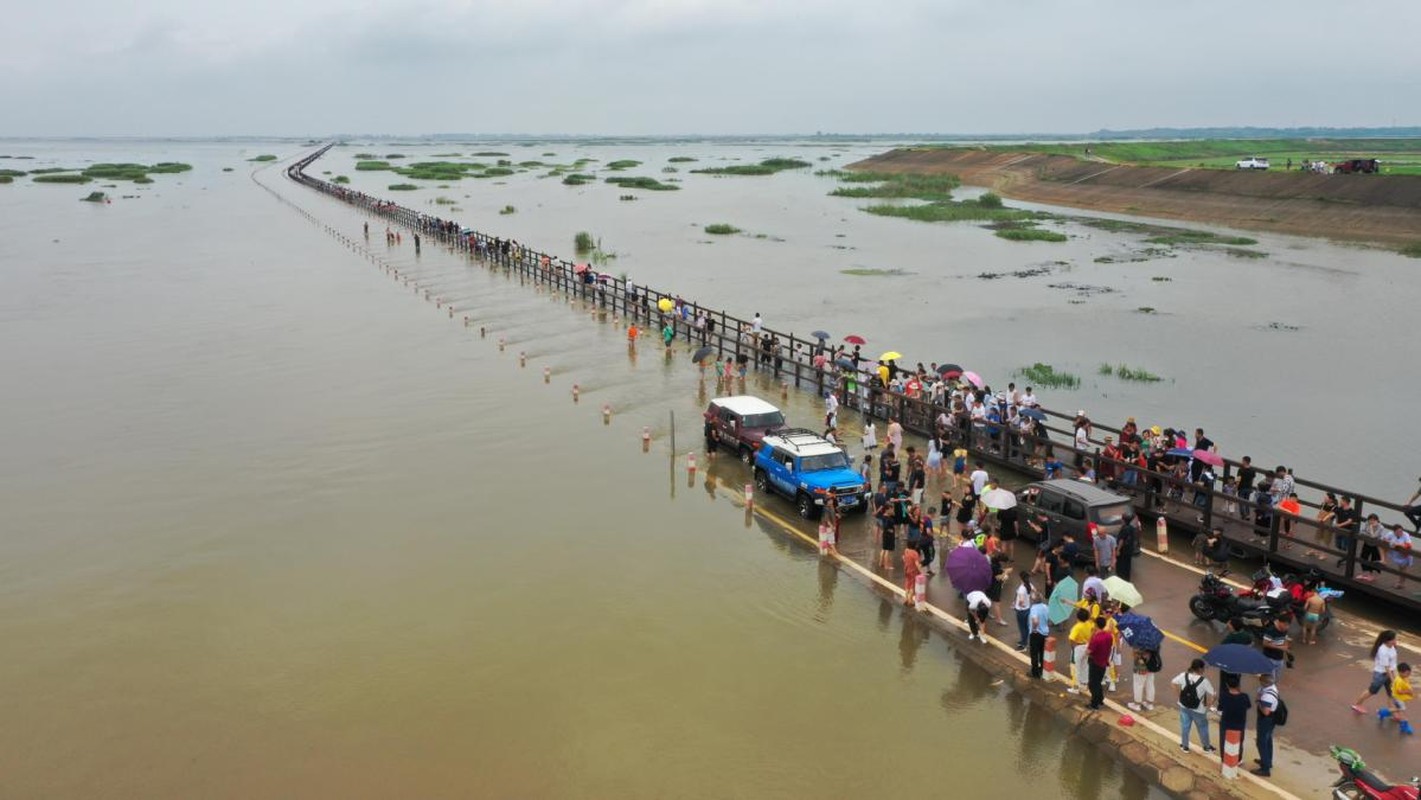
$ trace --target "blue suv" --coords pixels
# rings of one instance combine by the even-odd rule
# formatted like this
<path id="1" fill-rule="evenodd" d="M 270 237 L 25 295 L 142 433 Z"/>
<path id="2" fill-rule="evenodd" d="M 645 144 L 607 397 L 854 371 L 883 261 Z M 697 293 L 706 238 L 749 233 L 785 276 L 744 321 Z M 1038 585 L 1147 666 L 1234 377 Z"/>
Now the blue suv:
<path id="1" fill-rule="evenodd" d="M 804 429 L 788 429 L 765 435 L 754 459 L 755 486 L 762 492 L 775 491 L 793 500 L 800 516 L 806 519 L 817 518 L 822 512 L 826 497 L 831 493 L 836 497 L 841 510 L 866 509 L 869 488 L 852 464 L 851 459 L 843 450 L 811 431 Z"/>

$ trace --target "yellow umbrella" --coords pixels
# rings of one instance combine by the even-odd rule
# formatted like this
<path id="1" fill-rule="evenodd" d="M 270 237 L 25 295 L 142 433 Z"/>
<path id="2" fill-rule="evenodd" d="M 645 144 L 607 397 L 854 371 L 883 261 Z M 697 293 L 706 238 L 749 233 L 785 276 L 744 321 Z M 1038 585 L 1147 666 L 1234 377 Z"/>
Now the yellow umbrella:
<path id="1" fill-rule="evenodd" d="M 658 301 L 658 308 L 664 312 L 670 312 L 674 307 L 674 301 L 668 298 L 663 298 Z"/>
<path id="2" fill-rule="evenodd" d="M 885 361 L 890 361 L 903 358 L 902 354 L 895 351 L 889 351 L 884 353 L 880 356 L 880 360 Z"/>

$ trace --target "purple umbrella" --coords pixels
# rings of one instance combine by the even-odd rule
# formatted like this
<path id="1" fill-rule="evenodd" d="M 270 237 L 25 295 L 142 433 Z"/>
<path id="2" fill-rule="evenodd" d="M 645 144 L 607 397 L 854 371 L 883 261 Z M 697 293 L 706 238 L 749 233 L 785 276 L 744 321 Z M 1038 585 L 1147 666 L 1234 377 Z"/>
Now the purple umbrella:
<path id="1" fill-rule="evenodd" d="M 985 591 L 991 585 L 992 571 L 989 559 L 974 546 L 967 545 L 954 548 L 948 555 L 946 565 L 946 572 L 953 587 L 964 594 L 974 591 Z"/>

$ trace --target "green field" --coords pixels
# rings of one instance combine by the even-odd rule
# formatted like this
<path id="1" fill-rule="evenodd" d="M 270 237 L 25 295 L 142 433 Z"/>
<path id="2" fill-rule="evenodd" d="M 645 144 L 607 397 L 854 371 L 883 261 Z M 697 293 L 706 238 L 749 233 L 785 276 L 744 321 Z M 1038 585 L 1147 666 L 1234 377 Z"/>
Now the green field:
<path id="1" fill-rule="evenodd" d="M 1421 139 L 1215 139 L 1176 141 L 1081 143 L 1051 143 L 987 146 L 988 150 L 1006 152 L 1034 152 L 1085 157 L 1087 147 L 1091 158 L 1117 163 L 1151 166 L 1233 169 L 1237 160 L 1253 156 L 1269 158 L 1273 170 L 1284 169 L 1290 158 L 1295 169 L 1304 161 L 1334 162 L 1352 158 L 1377 158 L 1381 160 L 1383 174 L 1421 174 Z"/>

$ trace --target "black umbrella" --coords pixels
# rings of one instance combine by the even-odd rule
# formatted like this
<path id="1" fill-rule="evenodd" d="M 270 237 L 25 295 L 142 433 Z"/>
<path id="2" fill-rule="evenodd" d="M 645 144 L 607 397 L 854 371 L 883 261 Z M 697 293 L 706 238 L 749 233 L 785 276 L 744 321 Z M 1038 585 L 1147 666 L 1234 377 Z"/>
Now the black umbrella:
<path id="1" fill-rule="evenodd" d="M 942 375 L 950 373 L 962 374 L 964 371 L 962 367 L 958 365 L 950 363 L 942 364 L 937 367 L 937 372 Z"/>
<path id="2" fill-rule="evenodd" d="M 1209 650 L 1203 657 L 1204 662 L 1225 672 L 1241 674 L 1260 674 L 1273 672 L 1274 664 L 1260 652 L 1247 645 L 1241 644 L 1220 644 Z"/>
<path id="3" fill-rule="evenodd" d="M 817 331 L 813 331 L 811 335 L 820 340 L 826 340 L 830 338 L 830 333 L 820 330 Z"/>
<path id="4" fill-rule="evenodd" d="M 691 360 L 695 363 L 699 363 L 713 352 L 713 347 L 705 346 L 696 350 L 693 354 Z"/>

